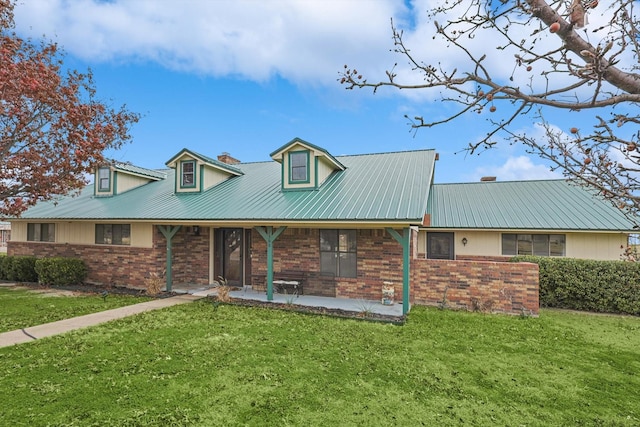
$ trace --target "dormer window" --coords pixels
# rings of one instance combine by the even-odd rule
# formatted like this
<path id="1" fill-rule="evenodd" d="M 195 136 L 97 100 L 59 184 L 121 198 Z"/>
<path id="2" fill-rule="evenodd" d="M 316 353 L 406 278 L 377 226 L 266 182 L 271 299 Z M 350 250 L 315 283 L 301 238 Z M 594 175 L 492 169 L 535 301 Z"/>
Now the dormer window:
<path id="1" fill-rule="evenodd" d="M 94 196 L 99 197 L 110 197 L 135 189 L 151 182 L 162 180 L 166 178 L 166 174 L 160 171 L 142 168 L 128 163 L 123 163 L 115 162 L 107 166 L 99 166 L 95 169 L 94 180 Z"/>
<path id="2" fill-rule="evenodd" d="M 270 154 L 270 157 L 281 164 L 281 185 L 283 191 L 318 190 L 328 177 L 337 171 L 344 171 L 346 168 L 340 162 L 324 149 L 302 140 L 297 137 L 291 141 Z"/>
<path id="3" fill-rule="evenodd" d="M 230 178 L 243 175 L 243 173 L 238 164 L 230 164 L 196 153 L 185 148 L 165 163 L 170 168 L 175 170 L 174 178 L 175 182 L 174 190 L 176 194 L 195 194 L 203 192 L 214 186 L 219 184 Z M 238 161 L 227 155 L 223 159 L 229 161 Z"/>
<path id="4" fill-rule="evenodd" d="M 310 183 L 309 170 L 309 151 L 297 151 L 295 152 L 290 152 L 289 157 L 290 173 L 289 175 L 290 179 L 290 183 Z"/>
<path id="5" fill-rule="evenodd" d="M 196 186 L 195 181 L 195 161 L 191 160 L 181 162 L 181 188 L 192 188 Z"/>
<path id="6" fill-rule="evenodd" d="M 98 192 L 111 192 L 111 172 L 109 167 L 100 167 L 98 170 Z"/>

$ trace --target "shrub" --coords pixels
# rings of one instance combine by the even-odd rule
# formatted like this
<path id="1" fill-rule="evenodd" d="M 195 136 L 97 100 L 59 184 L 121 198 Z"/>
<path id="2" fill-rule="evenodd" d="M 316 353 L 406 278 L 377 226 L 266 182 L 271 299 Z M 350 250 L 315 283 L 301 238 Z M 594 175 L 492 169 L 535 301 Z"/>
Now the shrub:
<path id="1" fill-rule="evenodd" d="M 2 267 L 2 274 L 5 280 L 21 282 L 37 282 L 37 274 L 35 271 L 35 263 L 38 258 L 31 256 L 7 256 L 3 258 Z"/>
<path id="2" fill-rule="evenodd" d="M 167 282 L 164 278 L 164 274 L 151 273 L 149 277 L 145 279 L 145 285 L 147 294 L 151 296 L 155 296 L 162 292 L 162 286 Z"/>
<path id="3" fill-rule="evenodd" d="M 86 279 L 87 273 L 87 269 L 83 260 L 74 258 L 67 258 L 55 257 L 53 258 L 43 258 L 36 261 L 35 269 L 38 276 L 38 282 L 42 284 L 60 286 L 80 284 Z"/>
<path id="4" fill-rule="evenodd" d="M 640 263 L 617 261 L 603 261 L 562 258 L 519 256 L 511 260 L 517 262 L 531 262 L 539 265 L 540 306 L 602 312 L 619 313 L 640 315 Z"/>
<path id="5" fill-rule="evenodd" d="M 5 264 L 9 265 L 8 264 L 8 261 L 9 257 L 7 257 L 5 253 L 0 253 L 0 280 L 7 280 L 7 275 L 5 271 Z"/>

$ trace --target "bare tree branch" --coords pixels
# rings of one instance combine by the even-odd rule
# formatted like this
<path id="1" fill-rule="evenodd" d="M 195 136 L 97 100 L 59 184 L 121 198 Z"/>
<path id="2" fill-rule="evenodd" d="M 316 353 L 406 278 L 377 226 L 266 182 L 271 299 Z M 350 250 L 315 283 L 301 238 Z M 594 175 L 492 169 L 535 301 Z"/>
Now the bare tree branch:
<path id="1" fill-rule="evenodd" d="M 391 22 L 393 51 L 406 61 L 410 71 L 402 73 L 397 63 L 386 73 L 386 79 L 370 82 L 360 73 L 346 65 L 338 79 L 347 89 L 370 88 L 374 91 L 388 87 L 404 90 L 436 91 L 442 101 L 457 106 L 454 112 L 444 119 L 430 120 L 418 114 L 409 122 L 414 131 L 450 122 L 470 113 L 497 112 L 486 118 L 491 130 L 481 140 L 470 142 L 466 149 L 471 153 L 493 147 L 500 137 L 510 143 L 521 143 L 531 152 L 547 160 L 568 178 L 595 189 L 639 223 L 640 205 L 640 98 L 640 21 L 635 0 L 590 1 L 586 0 L 504 0 L 493 2 L 478 0 L 448 0 L 425 12 L 434 24 L 433 39 L 460 53 L 454 66 L 444 67 L 437 55 L 419 59 L 405 43 L 403 30 Z M 592 110 L 593 124 L 591 130 L 572 127 L 564 131 L 545 119 L 545 113 L 554 110 L 578 112 L 583 116 Z M 531 116 L 544 131 L 544 139 L 534 139 L 517 129 L 516 120 L 523 116 Z M 513 57 L 513 70 L 510 76 L 490 58 L 496 49 L 504 57 Z M 588 15 L 606 17 L 607 21 L 598 26 L 587 25 Z M 493 46 L 474 44 L 475 39 L 490 40 Z"/>

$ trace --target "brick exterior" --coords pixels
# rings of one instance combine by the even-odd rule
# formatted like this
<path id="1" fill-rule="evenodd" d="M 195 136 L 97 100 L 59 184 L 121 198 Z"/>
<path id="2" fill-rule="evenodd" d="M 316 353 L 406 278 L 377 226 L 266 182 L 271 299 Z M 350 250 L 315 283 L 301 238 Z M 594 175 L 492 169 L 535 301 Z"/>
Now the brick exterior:
<path id="1" fill-rule="evenodd" d="M 381 300 L 382 294 L 382 281 L 392 281 L 396 286 L 396 295 L 401 295 L 402 285 L 402 248 L 385 230 L 357 230 L 357 278 L 334 278 L 320 275 L 319 229 L 300 229 L 288 228 L 274 243 L 274 271 L 304 271 L 309 276 L 304 290 L 305 294 L 344 298 Z M 254 289 L 265 289 L 264 277 L 266 273 L 266 243 L 256 232 L 251 250 L 251 254 L 253 278 L 252 283 Z"/>
<path id="2" fill-rule="evenodd" d="M 153 273 L 162 275 L 166 267 L 166 240 L 160 231 L 154 226 L 153 248 L 145 248 L 111 245 L 83 245 L 30 242 L 9 242 L 8 255 L 29 255 L 39 257 L 51 257 L 56 256 L 80 258 L 84 260 L 88 269 L 87 281 L 105 285 L 125 285 L 135 287 L 145 287 L 145 280 Z M 183 227 L 173 236 L 173 261 L 172 268 L 174 285 L 187 284 L 209 284 L 209 230 L 201 227 L 199 236 L 195 236 L 191 228 Z"/>
<path id="3" fill-rule="evenodd" d="M 210 231 L 208 227 L 200 227 L 198 236 L 194 234 L 193 227 L 187 227 L 183 226 L 174 236 L 172 240 L 173 245 L 172 249 L 173 261 L 172 265 L 173 281 L 174 284 L 189 284 L 206 285 L 210 283 L 209 276 L 210 248 L 209 249 Z M 154 247 L 161 254 L 162 260 L 162 272 L 165 268 L 166 246 L 166 240 L 157 227 L 154 227 Z"/>
<path id="4" fill-rule="evenodd" d="M 456 258 L 457 260 L 468 261 L 483 261 L 504 262 L 508 262 L 513 256 L 493 256 L 463 255 L 457 255 Z"/>
<path id="5" fill-rule="evenodd" d="M 27 255 L 39 257 L 51 257 L 55 256 L 79 258 L 84 260 L 88 269 L 87 281 L 107 285 L 123 285 L 143 287 L 145 278 L 152 272 L 161 272 L 164 268 L 164 253 L 160 254 L 157 250 L 149 248 L 134 248 L 127 246 L 95 245 L 80 245 L 45 243 L 23 242 L 9 242 L 8 251 L 10 255 Z"/>
<path id="6" fill-rule="evenodd" d="M 539 310 L 539 286 L 538 265 L 529 263 L 511 263 L 505 262 L 414 259 L 412 263 L 412 299 L 415 304 L 430 305 L 443 305 L 451 308 L 517 314 L 537 315 Z"/>
<path id="7" fill-rule="evenodd" d="M 410 298 L 412 303 L 426 305 L 445 305 L 452 308 L 516 314 L 538 314 L 538 266 L 534 264 L 500 262 L 481 260 L 432 260 L 419 258 L 417 243 L 417 232 L 413 229 L 411 236 Z M 357 278 L 334 278 L 320 275 L 319 229 L 287 228 L 274 243 L 274 271 L 302 271 L 307 273 L 307 283 L 304 289 L 305 294 L 331 297 L 374 300 L 381 300 L 383 282 L 392 282 L 395 290 L 395 301 L 401 303 L 403 267 L 401 245 L 384 230 L 357 230 Z M 155 226 L 152 248 L 134 248 L 126 246 L 80 245 L 27 242 L 9 242 L 9 255 L 62 256 L 82 258 L 88 264 L 88 281 L 106 284 L 126 284 L 132 286 L 144 286 L 145 279 L 153 272 L 159 273 L 165 270 L 166 240 Z M 209 284 L 210 230 L 204 226 L 196 236 L 191 227 L 182 227 L 173 238 L 173 284 Z M 265 289 L 266 263 L 266 242 L 254 231 L 250 250 L 252 275 L 249 281 L 256 290 Z"/>

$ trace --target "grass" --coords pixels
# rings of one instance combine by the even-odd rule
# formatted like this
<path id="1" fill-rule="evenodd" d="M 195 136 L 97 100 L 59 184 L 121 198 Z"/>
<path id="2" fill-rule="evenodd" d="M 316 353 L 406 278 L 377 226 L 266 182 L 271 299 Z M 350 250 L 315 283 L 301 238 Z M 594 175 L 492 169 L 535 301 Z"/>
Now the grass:
<path id="1" fill-rule="evenodd" d="M 631 426 L 640 424 L 640 318 L 598 316 L 543 310 L 540 318 L 520 318 L 414 307 L 405 326 L 323 317 L 269 309 L 213 304 L 203 301 L 143 314 L 75 332 L 0 350 L 0 412 L 6 425 L 19 426 L 164 426 L 211 425 L 236 426 L 349 426 L 464 425 L 545 426 L 554 425 Z"/>
<path id="2" fill-rule="evenodd" d="M 104 298 L 99 294 L 90 294 L 78 296 L 54 296 L 36 293 L 27 288 L 0 288 L 0 332 L 5 332 L 78 316 L 147 301 L 150 298 L 144 298 L 112 294 Z"/>

